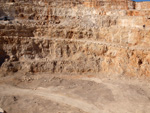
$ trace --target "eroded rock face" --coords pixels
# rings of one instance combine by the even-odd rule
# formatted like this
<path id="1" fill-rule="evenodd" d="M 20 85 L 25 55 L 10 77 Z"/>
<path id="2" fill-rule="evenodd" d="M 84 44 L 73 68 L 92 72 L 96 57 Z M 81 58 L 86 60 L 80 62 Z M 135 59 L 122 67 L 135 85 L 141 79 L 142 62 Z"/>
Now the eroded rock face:
<path id="1" fill-rule="evenodd" d="M 120 2 L 118 1 L 103 1 L 103 3 L 98 1 L 89 2 L 83 1 L 57 1 L 47 0 L 43 1 L 35 0 L 25 1 L 23 0 L 5 1 L 0 0 L 1 4 L 0 11 L 4 11 L 2 16 L 13 17 L 13 19 L 4 20 L 0 20 L 0 70 L 3 72 L 15 72 L 19 71 L 30 72 L 38 72 L 61 73 L 69 74 L 80 73 L 100 73 L 117 75 L 146 76 L 150 76 L 150 50 L 149 46 L 150 42 L 150 20 L 148 16 L 150 12 L 149 10 L 138 10 L 136 3 L 129 1 Z"/>

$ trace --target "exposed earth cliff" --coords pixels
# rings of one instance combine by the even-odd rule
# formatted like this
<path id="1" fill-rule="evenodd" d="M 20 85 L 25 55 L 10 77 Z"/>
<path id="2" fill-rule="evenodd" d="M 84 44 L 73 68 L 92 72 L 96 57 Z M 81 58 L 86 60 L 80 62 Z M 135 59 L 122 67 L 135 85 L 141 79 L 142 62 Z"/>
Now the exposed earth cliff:
<path id="1" fill-rule="evenodd" d="M 149 9 L 142 8 L 139 3 L 135 3 L 130 1 L 94 1 L 90 2 L 86 1 L 57 1 L 47 0 L 43 1 L 35 0 L 29 1 L 19 0 L 5 1 L 1 0 L 0 10 L 1 14 L 0 29 L 0 69 L 3 72 L 15 72 L 19 71 L 30 72 L 68 73 L 68 74 L 75 73 L 101 73 L 119 75 L 126 74 L 124 75 L 139 76 L 149 76 L 150 74 L 149 67 L 150 69 L 150 46 L 149 48 L 150 40 L 150 19 L 149 15 L 150 13 Z M 147 6 L 150 3 L 146 3 Z"/>

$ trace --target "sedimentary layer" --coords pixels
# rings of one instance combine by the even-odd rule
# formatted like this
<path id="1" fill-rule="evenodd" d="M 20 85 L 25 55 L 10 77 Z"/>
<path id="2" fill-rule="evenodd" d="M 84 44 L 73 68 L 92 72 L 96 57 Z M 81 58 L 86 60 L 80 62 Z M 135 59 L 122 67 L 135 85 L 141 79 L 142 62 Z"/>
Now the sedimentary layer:
<path id="1" fill-rule="evenodd" d="M 17 72 L 19 71 L 36 73 L 38 72 L 61 73 L 67 74 L 100 73 L 118 75 L 143 76 L 149 76 L 150 74 L 149 67 L 150 69 L 150 16 L 149 18 L 150 11 L 148 8 L 149 2 L 138 3 L 130 1 L 90 1 L 73 0 L 71 1 L 54 1 L 50 0 L 44 1 L 40 0 L 9 0 L 5 1 L 1 0 L 0 4 L 0 68 L 1 72 Z M 146 7 L 141 7 L 143 3 Z"/>

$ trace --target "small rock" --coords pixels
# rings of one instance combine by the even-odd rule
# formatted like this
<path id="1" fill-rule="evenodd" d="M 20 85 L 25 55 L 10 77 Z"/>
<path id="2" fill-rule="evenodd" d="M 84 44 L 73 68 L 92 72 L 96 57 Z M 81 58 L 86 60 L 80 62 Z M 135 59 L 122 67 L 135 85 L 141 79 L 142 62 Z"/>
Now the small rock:
<path id="1" fill-rule="evenodd" d="M 13 97 L 14 101 L 17 101 L 18 100 L 15 96 Z"/>
<path id="2" fill-rule="evenodd" d="M 0 113 L 4 113 L 3 109 L 1 107 L 0 109 Z"/>

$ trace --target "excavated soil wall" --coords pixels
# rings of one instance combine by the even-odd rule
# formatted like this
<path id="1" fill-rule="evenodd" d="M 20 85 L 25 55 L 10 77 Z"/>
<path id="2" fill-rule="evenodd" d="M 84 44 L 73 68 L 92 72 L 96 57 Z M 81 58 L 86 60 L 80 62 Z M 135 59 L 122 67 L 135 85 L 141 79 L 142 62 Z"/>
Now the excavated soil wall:
<path id="1" fill-rule="evenodd" d="M 61 73 L 69 74 L 100 73 L 118 75 L 143 76 L 149 76 L 150 74 L 150 35 L 150 17 L 149 19 L 150 9 L 139 9 L 138 3 L 127 1 L 120 2 L 118 1 L 110 2 L 112 1 L 103 1 L 103 3 L 99 1 L 95 2 L 96 1 L 91 2 L 76 0 L 67 2 L 47 0 L 43 1 L 31 0 L 30 1 L 24 0 L 12 0 L 6 1 L 1 0 L 0 3 L 0 66 L 1 73 L 10 72 L 16 72 L 20 71 L 37 73 L 38 72 Z"/>

